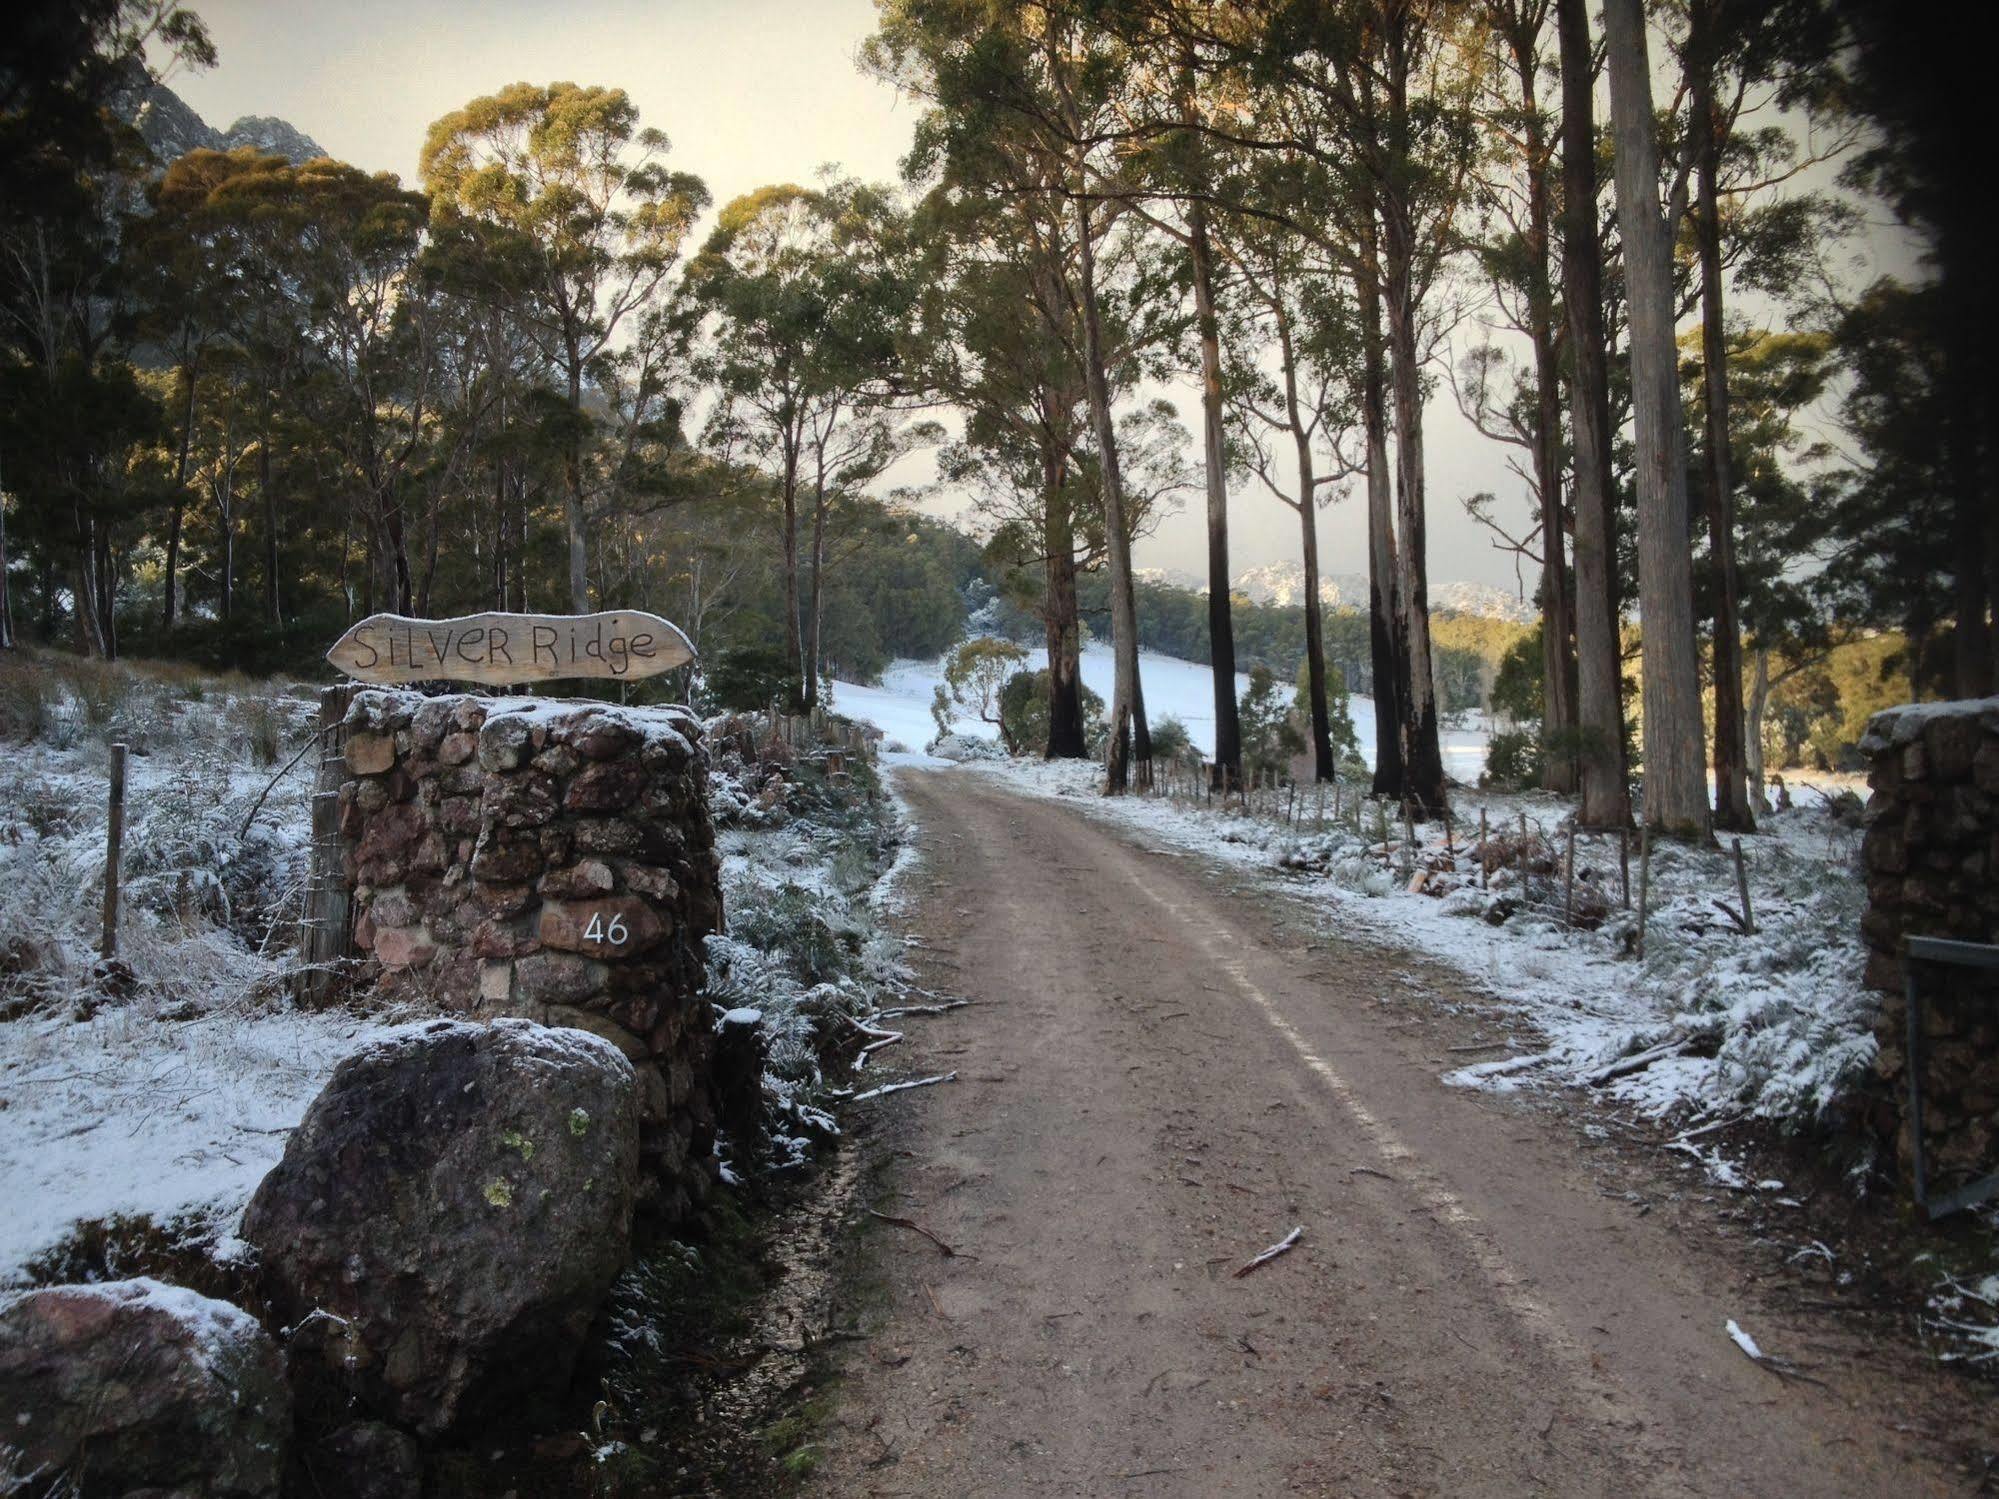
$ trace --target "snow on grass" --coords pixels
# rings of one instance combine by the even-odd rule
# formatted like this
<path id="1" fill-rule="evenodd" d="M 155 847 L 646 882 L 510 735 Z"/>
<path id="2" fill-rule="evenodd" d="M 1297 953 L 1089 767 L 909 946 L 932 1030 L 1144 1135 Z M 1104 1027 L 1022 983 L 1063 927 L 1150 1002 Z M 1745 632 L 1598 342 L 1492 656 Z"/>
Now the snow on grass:
<path id="1" fill-rule="evenodd" d="M 899 660 L 884 672 L 879 686 L 834 682 L 834 711 L 874 724 L 883 731 L 885 748 L 928 760 L 920 752 L 938 736 L 930 708 L 935 687 L 943 681 L 942 661 Z M 1178 718 L 1187 728 L 1191 741 L 1203 755 L 1212 755 L 1214 744 L 1213 673 L 1208 666 L 1150 652 L 1140 652 L 1141 685 L 1149 719 Z M 1446 728 L 1441 735 L 1446 772 L 1460 780 L 1474 781 L 1483 770 L 1488 734 L 1482 727 Z M 1111 646 L 1095 642 L 1081 649 L 1081 669 L 1084 682 L 1107 703 L 1111 700 L 1115 666 Z M 1375 727 L 1374 704 L 1368 696 L 1351 697 L 1352 716 L 1364 758 L 1372 765 Z M 996 729 L 961 715 L 953 719 L 953 731 L 968 737 L 996 741 Z M 1045 669 L 1046 649 L 1033 650 L 1023 670 Z M 1248 676 L 1239 673 L 1235 681 L 1238 702 L 1249 687 Z"/>
<path id="2" fill-rule="evenodd" d="M 300 1014 L 284 998 L 306 861 L 312 758 L 277 774 L 310 732 L 312 703 L 303 693 L 241 681 L 71 662 L 50 655 L 12 664 L 1 683 L 11 727 L 0 758 L 0 1018 L 0 1285 L 21 1279 L 25 1264 L 81 1223 L 115 1216 L 194 1220 L 197 1234 L 222 1238 L 337 1060 L 384 1023 L 339 1012 Z M 127 972 L 111 984 L 96 978 L 105 843 L 108 742 L 130 743 L 118 956 Z M 269 793 L 246 834 L 242 825 L 268 785 Z"/>
<path id="3" fill-rule="evenodd" d="M 1523 811 L 1550 867 L 1558 856 L 1557 820 L 1567 810 L 1551 798 L 1459 793 L 1455 825 L 1458 871 L 1426 880 L 1442 897 L 1408 891 L 1399 846 L 1384 860 L 1371 810 L 1358 836 L 1349 827 L 1293 829 L 1274 819 L 1156 797 L 1102 798 L 1100 768 L 1088 763 L 1015 760 L 955 772 L 993 775 L 1030 794 L 1055 798 L 1163 844 L 1244 869 L 1291 880 L 1306 898 L 1336 914 L 1339 925 L 1440 958 L 1512 1009 L 1534 1041 L 1517 1054 L 1455 1069 L 1447 1082 L 1502 1091 L 1530 1084 L 1593 1085 L 1640 1113 L 1698 1119 L 1748 1113 L 1796 1126 L 1816 1121 L 1873 1061 L 1875 999 L 1862 988 L 1858 918 L 1864 896 L 1855 861 L 1856 840 L 1814 809 L 1797 809 L 1768 819 L 1769 832 L 1745 839 L 1758 931 L 1746 939 L 1712 902 L 1736 902 L 1733 867 L 1725 852 L 1664 845 L 1654 850 L 1646 957 L 1635 958 L 1636 915 L 1619 908 L 1617 840 L 1588 834 L 1578 838 L 1577 869 L 1603 920 L 1593 931 L 1565 927 L 1560 876 L 1494 873 L 1491 890 L 1478 889 L 1471 854 L 1481 805 L 1494 832 L 1517 829 Z M 1415 864 L 1444 863 L 1442 825 L 1417 829 L 1424 847 Z M 1600 1076 L 1650 1051 L 1658 1057 L 1621 1075 Z M 1634 841 L 1631 878 L 1634 903 L 1639 875 Z"/>
<path id="4" fill-rule="evenodd" d="M 308 1014 L 282 1007 L 259 1013 L 227 1010 L 184 1021 L 168 1020 L 135 1006 L 102 1009 L 88 1022 L 39 1017 L 0 1026 L 0 1198 L 0 1285 L 18 1278 L 27 1260 L 57 1243 L 75 1223 L 147 1215 L 162 1226 L 176 1219 L 197 1219 L 202 1236 L 225 1241 L 253 1190 L 282 1153 L 286 1137 L 340 1060 L 358 1045 L 383 1033 L 382 1024 L 342 1012 Z"/>

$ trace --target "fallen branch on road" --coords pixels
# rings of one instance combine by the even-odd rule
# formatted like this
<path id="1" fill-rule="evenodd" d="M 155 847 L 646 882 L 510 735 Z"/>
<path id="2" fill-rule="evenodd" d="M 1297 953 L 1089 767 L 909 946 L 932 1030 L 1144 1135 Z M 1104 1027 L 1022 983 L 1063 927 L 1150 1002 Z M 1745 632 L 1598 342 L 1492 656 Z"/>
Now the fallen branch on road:
<path id="1" fill-rule="evenodd" d="M 932 1004 L 921 1004 L 888 1009 L 877 1012 L 875 1019 L 891 1019 L 914 1015 L 933 1016 L 970 1005 L 972 1001 L 965 999 L 955 999 Z"/>
<path id="2" fill-rule="evenodd" d="M 876 1220 L 915 1232 L 934 1244 L 945 1257 L 976 1260 L 978 1256 L 956 1250 L 929 1230 L 913 1220 L 903 1217 L 895 1216 L 868 1209 L 868 1215 Z"/>
<path id="3" fill-rule="evenodd" d="M 1802 1381 L 1825 1388 L 1825 1382 L 1807 1373 L 1795 1363 L 1765 1353 L 1752 1336 L 1732 1318 L 1725 1322 L 1725 1331 L 1738 1348 L 1753 1362 L 1782 1379 Z"/>
<path id="4" fill-rule="evenodd" d="M 870 1055 L 876 1051 L 905 1039 L 903 1033 L 879 1028 L 865 1021 L 846 1014 L 847 1021 L 862 1035 L 872 1038 L 857 1053 L 854 1064 L 856 1072 L 864 1068 Z"/>
<path id="5" fill-rule="evenodd" d="M 1232 1278 L 1242 1278 L 1294 1248 L 1302 1238 L 1303 1229 L 1301 1225 L 1294 1228 L 1281 1240 L 1265 1249 L 1234 1271 Z"/>
<path id="6" fill-rule="evenodd" d="M 855 1095 L 848 1101 L 858 1103 L 898 1092 L 957 1080 L 958 1075 L 955 1070 L 949 1073 L 884 1085 Z"/>

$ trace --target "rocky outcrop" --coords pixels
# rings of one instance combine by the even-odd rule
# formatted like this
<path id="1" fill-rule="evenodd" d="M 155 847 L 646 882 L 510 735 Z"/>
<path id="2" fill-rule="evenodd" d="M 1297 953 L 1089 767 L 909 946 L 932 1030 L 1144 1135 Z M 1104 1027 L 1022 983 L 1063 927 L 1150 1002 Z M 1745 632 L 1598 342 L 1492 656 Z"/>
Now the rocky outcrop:
<path id="1" fill-rule="evenodd" d="M 1906 1096 L 1905 938 L 1925 936 L 1999 943 L 1999 698 L 1905 706 L 1874 715 L 1859 747 L 1870 759 L 1871 799 L 1863 848 L 1869 906 L 1863 919 L 1868 983 L 1886 992 L 1877 1032 L 1880 1049 L 1877 1067 L 1899 1123 L 1899 1143 L 1905 1162 L 1910 1152 L 1901 1105 Z M 1999 1166 L 1999 987 L 1992 975 L 1931 966 L 1926 972 L 1925 1155 L 1934 1178 L 1942 1184 Z"/>
<path id="2" fill-rule="evenodd" d="M 66 1478 L 79 1499 L 147 1492 L 217 1499 L 259 1499 L 279 1493 L 290 1433 L 291 1403 L 279 1349 L 253 1318 L 234 1307 L 158 1281 L 138 1280 L 37 1289 L 0 1299 L 0 1442 L 16 1450 L 15 1472 Z"/>
<path id="3" fill-rule="evenodd" d="M 356 694 L 345 719 L 344 757 L 351 777 L 340 791 L 340 825 L 356 912 L 355 942 L 378 966 L 381 993 L 477 1017 L 517 1017 L 590 1031 L 616 1044 L 638 1071 L 649 1213 L 676 1222 L 712 1183 L 718 1102 L 711 1071 L 712 1011 L 703 998 L 706 937 L 721 925 L 721 900 L 700 724 L 679 708 L 629 709 L 586 703 L 366 691 Z"/>
<path id="4" fill-rule="evenodd" d="M 172 89 L 155 81 L 141 69 L 134 68 L 129 82 L 113 101 L 114 113 L 136 128 L 161 170 L 192 149 L 227 151 L 246 146 L 284 157 L 295 164 L 327 156 L 324 148 L 288 122 L 271 116 L 244 116 L 224 131 L 213 128 Z"/>
<path id="5" fill-rule="evenodd" d="M 614 1045 L 586 1034 L 507 1019 L 488 1025 L 441 1019 L 393 1033 L 342 1062 L 251 1201 L 241 1233 L 258 1251 L 263 1289 L 273 1314 L 289 1326 L 293 1378 L 302 1392 L 324 1383 L 373 1414 L 428 1435 L 444 1431 L 471 1414 L 517 1414 L 519 1398 L 562 1390 L 589 1322 L 628 1256 L 638 1176 L 638 1098 L 634 1069 Z"/>

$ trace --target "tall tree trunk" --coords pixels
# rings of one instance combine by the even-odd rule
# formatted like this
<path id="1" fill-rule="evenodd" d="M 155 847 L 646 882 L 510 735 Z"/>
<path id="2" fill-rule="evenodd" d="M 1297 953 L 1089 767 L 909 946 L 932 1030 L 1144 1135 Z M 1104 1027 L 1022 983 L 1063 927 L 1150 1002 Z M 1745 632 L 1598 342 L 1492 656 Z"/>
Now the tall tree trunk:
<path id="1" fill-rule="evenodd" d="M 93 545 L 87 538 L 74 559 L 73 586 L 74 602 L 73 627 L 80 652 L 95 659 L 108 659 L 108 650 L 102 635 L 102 620 L 97 604 Z"/>
<path id="2" fill-rule="evenodd" d="M 1362 278 L 1363 320 L 1363 420 L 1367 450 L 1366 479 L 1368 518 L 1371 668 L 1375 723 L 1376 760 L 1371 789 L 1376 796 L 1401 799 L 1406 783 L 1402 746 L 1405 670 L 1397 642 L 1396 621 L 1399 615 L 1397 546 L 1393 518 L 1393 493 L 1387 437 L 1386 366 L 1378 282 L 1371 275 Z"/>
<path id="3" fill-rule="evenodd" d="M 1404 796 L 1421 816 L 1436 814 L 1448 806 L 1441 755 L 1427 600 L 1426 530 L 1420 369 L 1414 288 L 1411 282 L 1413 247 L 1410 230 L 1398 205 L 1385 214 L 1385 233 L 1389 355 L 1396 435 L 1396 488 L 1398 531 L 1398 640 L 1406 668 L 1402 742 L 1405 777 Z"/>
<path id="4" fill-rule="evenodd" d="M 511 517 L 509 576 L 510 609 L 515 612 L 528 612 L 526 549 L 528 490 L 526 474 L 517 467 L 509 467 L 509 502 Z"/>
<path id="5" fill-rule="evenodd" d="M 233 507 L 233 473 L 236 460 L 233 447 L 233 410 L 225 418 L 218 464 L 216 487 L 222 554 L 221 565 L 219 617 L 225 625 L 230 621 L 233 609 L 234 576 L 235 522 Z"/>
<path id="6" fill-rule="evenodd" d="M 1585 0 L 1556 0 L 1563 100 L 1563 286 L 1573 367 L 1570 397 L 1575 480 L 1574 515 L 1575 588 L 1573 597 L 1578 679 L 1577 721 L 1582 824 L 1593 828 L 1623 827 L 1630 821 L 1621 688 L 1621 648 L 1617 625 L 1614 504 L 1607 366 L 1597 214 L 1592 55 Z"/>
<path id="7" fill-rule="evenodd" d="M 117 590 L 117 570 L 111 544 L 109 530 L 107 526 L 98 529 L 94 563 L 97 575 L 97 597 L 100 614 L 99 634 L 102 641 L 105 660 L 116 660 L 120 654 L 116 614 Z"/>
<path id="8" fill-rule="evenodd" d="M 196 404 L 196 370 L 192 364 L 183 364 L 178 371 L 186 390 L 179 438 L 172 498 L 170 502 L 163 571 L 162 633 L 172 634 L 177 622 L 179 594 L 178 573 L 185 509 L 185 487 L 190 463 Z"/>
<path id="9" fill-rule="evenodd" d="M 1088 755 L 1080 674 L 1080 636 L 1073 526 L 1067 482 L 1067 460 L 1049 433 L 1043 439 L 1044 536 L 1046 548 L 1044 613 L 1048 664 L 1049 724 L 1045 758 L 1083 758 Z"/>
<path id="10" fill-rule="evenodd" d="M 495 484 L 493 518 L 494 525 L 493 564 L 491 583 L 491 607 L 498 612 L 508 609 L 508 553 L 509 509 L 504 455 L 496 453 L 494 465 Z M 504 425 L 504 412 L 501 419 Z"/>
<path id="11" fill-rule="evenodd" d="M 1215 748 L 1211 777 L 1212 789 L 1226 794 L 1241 782 L 1241 745 L 1235 689 L 1236 666 L 1231 607 L 1226 468 L 1223 449 L 1223 402 L 1218 320 L 1213 295 L 1213 270 L 1206 205 L 1196 200 L 1189 208 L 1189 248 L 1200 344 L 1208 553 L 1208 603 L 1215 730 Z"/>
<path id="12" fill-rule="evenodd" d="M 583 460 L 581 431 L 573 430 L 564 448 L 565 520 L 567 529 L 569 598 L 571 614 L 582 615 L 589 612 L 586 527 L 582 472 Z M 573 337 L 567 347 L 568 394 L 572 422 L 579 429 L 583 418 L 581 385 L 582 371 L 580 351 Z"/>
<path id="13" fill-rule="evenodd" d="M 1095 284 L 1095 259 L 1089 199 L 1080 191 L 1075 198 L 1078 233 L 1078 288 L 1084 336 L 1084 369 L 1088 399 L 1098 451 L 1103 501 L 1115 670 L 1107 763 L 1106 794 L 1119 796 L 1130 789 L 1132 757 L 1136 752 L 1142 767 L 1149 767 L 1149 745 L 1135 742 L 1135 727 L 1144 724 L 1139 697 L 1136 612 L 1129 551 L 1129 533 L 1102 341 L 1101 324 Z"/>
<path id="14" fill-rule="evenodd" d="M 265 557 L 264 564 L 267 619 L 274 627 L 282 625 L 282 614 L 279 569 L 278 509 L 272 481 L 271 422 L 267 408 L 259 445 L 258 474 L 259 493 L 264 522 Z"/>
<path id="15" fill-rule="evenodd" d="M 409 560 L 407 534 L 403 507 L 400 496 L 383 504 L 384 526 L 388 546 L 386 561 L 389 565 L 395 612 L 408 615 L 415 613 L 415 589 L 414 574 Z"/>
<path id="16" fill-rule="evenodd" d="M 1310 434 L 1302 416 L 1297 386 L 1297 354 L 1283 287 L 1279 283 L 1273 296 L 1285 415 L 1293 439 L 1297 481 L 1296 509 L 1301 521 L 1308 697 L 1315 779 L 1322 783 L 1334 779 L 1335 770 L 1331 748 L 1315 509 L 1316 474 Z"/>
<path id="17" fill-rule="evenodd" d="M 797 496 L 799 458 L 796 439 L 786 431 L 782 491 L 782 550 L 787 667 L 792 696 L 787 708 L 795 708 L 803 703 L 804 665 L 800 615 Z"/>
<path id="18" fill-rule="evenodd" d="M 1560 794 L 1572 794 L 1578 785 L 1576 681 L 1573 638 L 1574 607 L 1565 548 L 1560 375 L 1556 347 L 1556 303 L 1551 268 L 1550 150 L 1539 98 L 1540 25 L 1513 32 L 1515 60 L 1520 82 L 1528 176 L 1529 332 L 1537 377 L 1533 461 L 1540 502 L 1543 547 L 1541 591 L 1544 675 L 1544 789 Z"/>
<path id="19" fill-rule="evenodd" d="M 1713 757 L 1716 825 L 1734 831 L 1753 831 L 1754 821 L 1746 779 L 1742 689 L 1742 652 L 1735 542 L 1735 503 L 1732 483 L 1718 186 L 1722 124 L 1715 105 L 1711 55 L 1694 62 L 1690 106 L 1692 123 L 1697 134 L 1695 231 L 1699 242 L 1705 423 L 1705 507 L 1714 577 L 1715 607 L 1712 652 L 1715 734 Z M 1702 4 L 1696 11 L 1698 29 L 1711 33 L 1715 21 L 1712 5 Z"/>
<path id="20" fill-rule="evenodd" d="M 1323 602 L 1320 596 L 1320 569 L 1309 443 L 1300 442 L 1301 533 L 1309 707 L 1315 778 L 1322 783 L 1336 779 L 1336 767 L 1330 737 L 1330 718 L 1323 622 Z"/>
<path id="21" fill-rule="evenodd" d="M 1660 177 L 1642 0 L 1604 0 L 1615 148 L 1615 176 L 1628 294 L 1636 456 L 1643 681 L 1646 824 L 1662 831 L 1690 837 L 1710 836 L 1698 663 L 1695 649 L 1683 419 L 1677 376 L 1670 252 L 1659 200 Z"/>
<path id="22" fill-rule="evenodd" d="M 1759 645 L 1754 649 L 1751 686 L 1745 720 L 1745 770 L 1753 810 L 1768 811 L 1765 786 L 1764 728 L 1770 691 L 1769 649 Z"/>
<path id="23" fill-rule="evenodd" d="M 813 516 L 810 594 L 802 646 L 802 658 L 805 669 L 803 684 L 803 703 L 808 712 L 817 706 L 820 668 L 825 523 L 827 511 L 827 497 L 822 459 L 816 472 Z"/>

